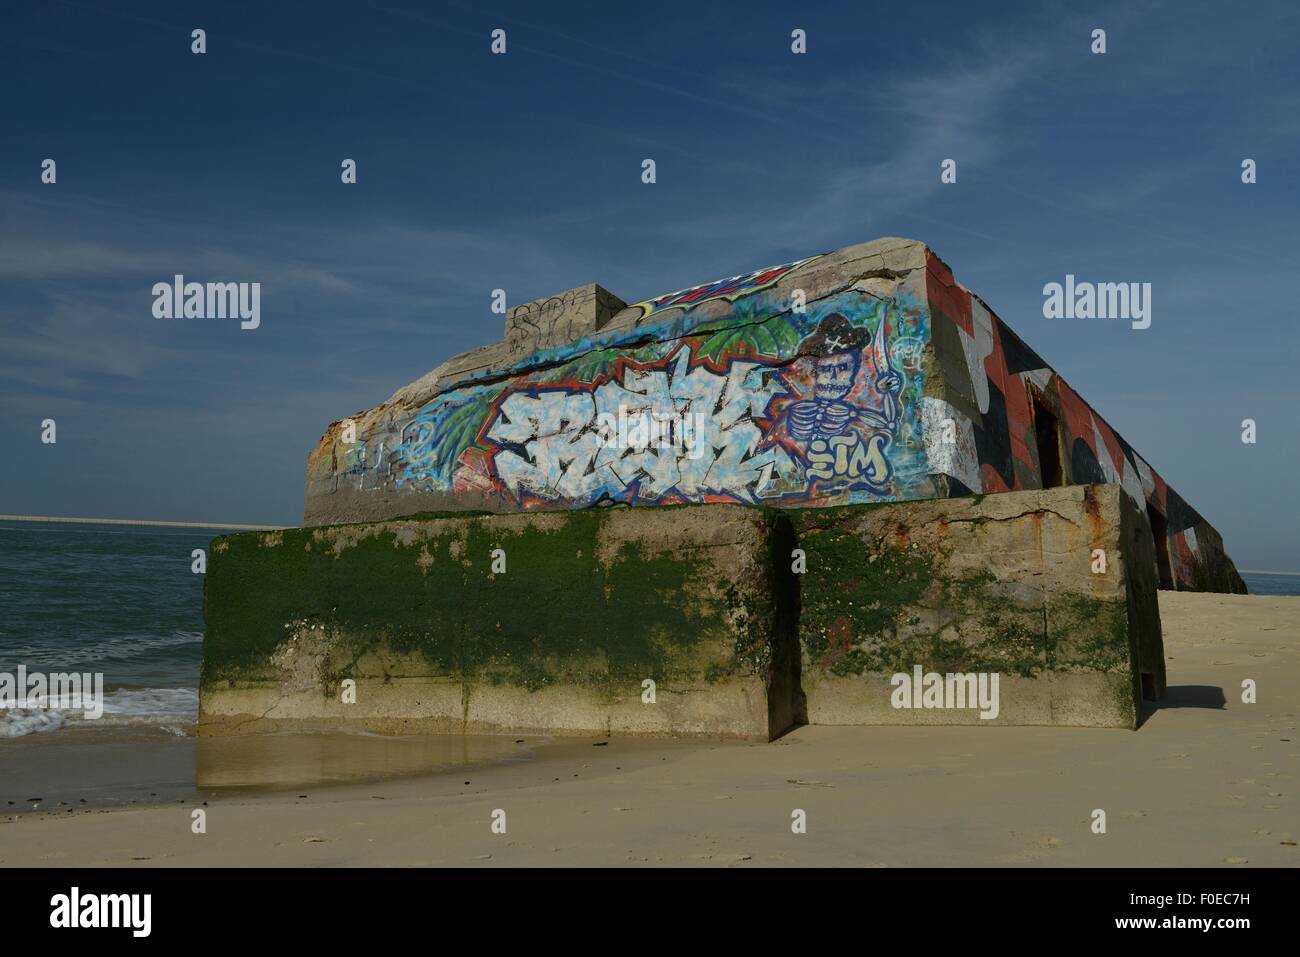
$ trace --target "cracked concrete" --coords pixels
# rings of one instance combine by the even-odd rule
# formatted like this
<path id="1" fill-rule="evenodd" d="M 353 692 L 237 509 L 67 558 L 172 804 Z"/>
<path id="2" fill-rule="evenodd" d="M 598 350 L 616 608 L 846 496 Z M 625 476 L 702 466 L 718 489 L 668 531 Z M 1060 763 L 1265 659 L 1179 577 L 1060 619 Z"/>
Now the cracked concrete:
<path id="1" fill-rule="evenodd" d="M 201 706 L 201 733 L 220 734 L 316 727 L 403 733 L 497 731 L 564 733 L 703 734 L 765 738 L 805 720 L 825 724 L 1025 724 L 1135 727 L 1141 673 L 1149 674 L 1153 696 L 1163 694 L 1164 675 L 1149 532 L 1118 485 L 1068 487 L 991 496 L 767 513 L 727 505 L 433 518 L 283 532 L 281 574 L 307 588 L 297 606 L 282 604 L 285 583 L 241 568 L 240 548 L 226 549 L 210 566 L 206 607 L 209 625 Z M 679 677 L 660 681 L 654 708 L 640 699 L 644 674 L 614 674 L 610 654 L 618 636 L 561 612 L 576 604 L 611 600 L 608 581 L 592 580 L 582 561 L 617 569 L 630 547 L 662 565 L 654 574 L 681 587 L 651 586 L 637 611 L 615 598 L 609 609 L 632 630 L 651 622 L 654 648 L 664 648 Z M 992 672 L 1001 674 L 1001 713 L 990 721 L 969 710 L 897 710 L 890 705 L 890 677 L 915 667 L 942 672 Z M 366 591 L 381 592 L 365 614 L 322 611 L 347 600 L 320 591 L 301 537 L 346 577 L 364 575 Z M 290 611 L 287 621 L 271 622 L 267 667 L 222 664 L 221 647 L 245 637 L 223 617 L 238 606 L 241 624 Z M 559 534 L 569 521 L 596 524 L 590 538 L 558 537 L 525 557 L 510 544 L 511 573 L 481 583 L 471 568 L 488 560 L 488 543 Z M 673 618 L 687 600 L 708 600 L 706 624 Z M 525 624 L 509 641 L 498 640 L 502 617 L 518 612 Z M 444 634 L 457 635 L 455 656 L 429 659 Z M 356 681 L 356 704 L 340 702 L 337 683 L 346 676 Z M 459 666 L 476 645 L 496 649 L 470 669 Z M 405 650 L 389 647 L 387 634 L 401 628 Z M 805 574 L 790 565 L 796 547 L 805 551 Z M 251 546 L 242 553 L 259 556 L 268 546 L 250 535 Z M 720 623 L 725 629 L 711 638 L 696 633 Z M 414 580 L 402 574 L 407 563 L 421 568 Z M 531 668 L 546 673 L 545 681 L 528 681 Z M 509 608 L 491 604 L 499 592 Z"/>
<path id="2" fill-rule="evenodd" d="M 563 365 L 578 365 L 607 350 L 625 353 L 659 343 L 668 348 L 685 340 L 784 322 L 793 312 L 794 292 L 799 291 L 808 307 L 853 290 L 877 302 L 897 302 L 904 291 L 917 302 L 924 299 L 927 247 L 913 240 L 886 238 L 814 256 L 752 294 L 763 298 L 766 307 L 751 319 L 740 313 L 731 298 L 706 299 L 693 303 L 653 309 L 651 301 L 608 311 L 622 301 L 594 283 L 512 309 L 507 315 L 504 340 L 454 356 L 378 405 L 331 424 L 309 456 L 304 525 L 380 520 L 422 511 L 469 510 L 504 512 L 519 507 L 493 489 L 460 483 L 455 488 L 421 487 L 409 483 L 399 488 L 386 478 L 363 490 L 342 476 L 356 465 L 355 446 L 343 441 L 350 425 L 368 452 L 367 467 L 379 456 L 391 455 L 420 411 L 438 399 L 455 403 L 457 394 L 471 395 L 470 390 L 498 387 L 523 376 L 539 377 Z M 801 358 L 797 352 L 763 357 L 773 369 L 787 368 Z M 538 314 L 546 314 L 545 322 L 533 321 Z"/>
<path id="3" fill-rule="evenodd" d="M 1140 707 L 1139 674 L 1150 674 L 1153 697 L 1164 694 L 1164 666 L 1151 555 L 1141 536 L 1150 534 L 1118 485 L 1067 487 L 971 498 L 902 503 L 867 509 L 800 510 L 793 515 L 809 568 L 801 592 L 800 633 L 804 656 L 801 678 L 809 722 L 816 724 L 990 724 L 1136 727 Z M 891 677 L 917 668 L 940 673 L 1000 673 L 1001 712 L 993 719 L 981 718 L 975 710 L 896 709 L 891 702 Z"/>

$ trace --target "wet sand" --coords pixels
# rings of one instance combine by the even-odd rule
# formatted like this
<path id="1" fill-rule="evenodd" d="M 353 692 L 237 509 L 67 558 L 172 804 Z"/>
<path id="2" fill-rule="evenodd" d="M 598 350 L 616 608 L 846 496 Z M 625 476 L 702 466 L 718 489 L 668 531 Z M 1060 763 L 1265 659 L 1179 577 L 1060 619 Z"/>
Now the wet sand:
<path id="1" fill-rule="evenodd" d="M 195 792 L 194 739 L 147 728 L 102 729 L 89 727 L 71 728 L 0 741 L 0 812 L 9 814 L 37 809 L 119 806 L 192 798 Z"/>
<path id="2" fill-rule="evenodd" d="M 505 740 L 468 761 L 452 751 L 456 770 L 286 791 L 206 788 L 166 804 L 110 809 L 75 806 L 0 817 L 0 865 L 279 866 L 793 865 L 910 866 L 914 865 L 1281 866 L 1300 864 L 1300 803 L 1295 792 L 1300 765 L 1300 598 L 1161 594 L 1170 694 L 1137 731 L 1048 728 L 802 728 L 769 745 L 689 740 Z M 271 766 L 333 768 L 333 781 L 357 771 L 356 761 L 333 758 L 334 749 L 303 741 L 311 757 L 292 758 L 294 735 L 267 746 Z M 207 833 L 191 833 L 191 812 L 206 800 Z M 1258 683 L 1258 704 L 1242 704 L 1240 682 L 1248 677 Z M 1091 833 L 1094 808 L 1106 811 L 1106 834 Z M 807 833 L 791 833 L 792 812 L 806 812 Z M 506 834 L 492 832 L 493 814 L 505 811 Z M 228 768 L 233 776 L 259 773 L 256 765 Z M 82 760 L 100 760 L 88 747 Z"/>
<path id="3" fill-rule="evenodd" d="M 237 791 L 288 790 L 438 773 L 503 761 L 527 760 L 548 738 L 498 735 L 431 736 L 390 736 L 332 731 L 197 738 L 145 727 L 99 729 L 88 723 L 69 729 L 0 742 L 0 810 L 16 813 L 76 807 L 94 808 L 207 799 Z"/>

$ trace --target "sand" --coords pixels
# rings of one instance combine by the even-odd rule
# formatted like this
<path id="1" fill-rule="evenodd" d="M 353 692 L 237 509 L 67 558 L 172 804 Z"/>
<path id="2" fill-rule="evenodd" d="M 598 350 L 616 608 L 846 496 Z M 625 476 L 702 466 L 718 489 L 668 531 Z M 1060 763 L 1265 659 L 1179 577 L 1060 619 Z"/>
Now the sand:
<path id="1" fill-rule="evenodd" d="M 0 865 L 324 866 L 827 865 L 850 866 L 1280 866 L 1300 864 L 1300 809 L 1296 779 L 1300 769 L 1300 598 L 1161 593 L 1170 694 L 1137 731 L 1048 728 L 884 728 L 804 727 L 768 745 L 699 741 L 590 740 L 510 741 L 517 751 L 438 773 L 294 790 L 204 790 L 163 805 L 42 811 L 0 817 Z M 1258 704 L 1242 704 L 1240 682 L 1248 677 L 1258 683 Z M 206 834 L 191 833 L 193 809 L 206 811 Z M 1106 834 L 1092 833 L 1093 810 L 1106 811 Z M 794 811 L 806 813 L 806 833 L 791 832 Z M 504 811 L 506 833 L 493 833 L 495 811 Z"/>

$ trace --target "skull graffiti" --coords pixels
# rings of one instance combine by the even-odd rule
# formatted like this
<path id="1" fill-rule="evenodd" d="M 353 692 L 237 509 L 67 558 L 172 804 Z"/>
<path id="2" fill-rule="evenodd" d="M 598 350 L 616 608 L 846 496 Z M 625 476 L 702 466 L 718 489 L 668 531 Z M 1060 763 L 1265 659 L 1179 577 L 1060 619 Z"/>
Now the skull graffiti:
<path id="1" fill-rule="evenodd" d="M 816 361 L 815 370 L 815 395 L 817 400 L 826 402 L 843 399 L 852 388 L 859 366 L 859 353 L 841 353 L 819 357 Z"/>

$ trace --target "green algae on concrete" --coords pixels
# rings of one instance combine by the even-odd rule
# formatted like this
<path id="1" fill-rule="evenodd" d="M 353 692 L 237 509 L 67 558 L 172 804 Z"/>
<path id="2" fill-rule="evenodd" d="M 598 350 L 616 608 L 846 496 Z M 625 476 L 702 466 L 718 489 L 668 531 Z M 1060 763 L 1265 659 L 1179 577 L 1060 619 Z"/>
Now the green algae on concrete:
<path id="1" fill-rule="evenodd" d="M 1005 704 L 1000 723 L 1060 723 L 1134 727 L 1138 716 L 1138 671 L 1159 649 L 1158 611 L 1153 625 L 1154 583 L 1120 519 L 1127 506 L 1117 486 L 1045 490 L 988 497 L 797 511 L 791 514 L 809 569 L 801 578 L 799 633 L 803 656 L 801 681 L 812 723 L 968 723 L 979 718 L 972 712 L 896 710 L 890 706 L 890 677 L 898 673 L 999 674 Z M 1104 574 L 1093 571 L 1096 549 L 1105 549 L 1109 562 Z"/>
<path id="2" fill-rule="evenodd" d="M 1135 727 L 1142 697 L 1163 696 L 1164 674 L 1150 530 L 1118 486 L 1083 486 L 957 499 L 787 510 L 715 505 L 469 516 L 434 514 L 381 522 L 223 536 L 213 542 L 205 588 L 205 635 L 200 731 L 271 730 L 280 722 L 356 726 L 385 730 L 511 730 L 716 734 L 768 739 L 797 724 L 970 723 L 983 720 L 971 711 L 898 711 L 890 706 L 890 676 L 913 671 L 1000 675 L 1003 704 L 995 723 Z M 1099 549 L 1109 558 L 1099 573 L 1093 560 Z M 342 701 L 350 683 L 357 702 Z M 804 573 L 791 561 L 802 550 Z"/>
<path id="3" fill-rule="evenodd" d="M 579 694 L 590 709 L 641 698 L 646 680 L 658 685 L 657 694 L 690 694 L 700 687 L 730 682 L 754 700 L 718 731 L 763 737 L 780 730 L 754 726 L 767 709 L 766 686 L 772 681 L 769 627 L 772 617 L 766 518 L 758 512 L 723 506 L 705 510 L 604 510 L 500 516 L 440 516 L 219 537 L 214 541 L 205 586 L 204 699 L 215 706 L 224 691 L 262 688 L 272 709 L 282 706 L 278 690 L 292 689 L 296 711 L 332 709 L 344 679 L 382 681 L 416 678 L 457 685 L 466 721 L 477 703 L 513 696 L 515 712 L 540 690 Z M 657 701 L 647 703 L 637 720 L 654 727 Z M 535 727 L 525 714 L 503 726 Z"/>

